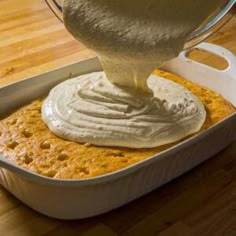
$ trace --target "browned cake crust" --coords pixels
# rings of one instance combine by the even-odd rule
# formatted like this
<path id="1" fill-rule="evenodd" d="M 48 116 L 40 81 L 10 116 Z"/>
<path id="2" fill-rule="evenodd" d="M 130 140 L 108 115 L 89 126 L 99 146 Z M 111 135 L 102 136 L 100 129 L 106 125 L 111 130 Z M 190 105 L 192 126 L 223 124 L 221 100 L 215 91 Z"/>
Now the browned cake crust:
<path id="1" fill-rule="evenodd" d="M 87 178 L 101 175 L 118 170 L 150 157 L 176 144 L 176 143 L 150 149 L 134 149 L 114 147 L 98 147 L 90 145 L 76 143 L 64 140 L 51 133 L 41 118 L 41 110 L 42 100 L 37 100 L 23 107 L 6 118 L 0 121 L 0 155 L 15 162 L 19 165 L 32 171 L 48 177 L 64 179 L 76 179 Z M 207 111 L 207 118 L 201 130 L 204 130 L 235 112 L 235 108 L 221 96 L 212 91 L 185 80 L 175 75 L 161 71 L 155 71 L 154 73 L 183 85 L 201 99 Z"/>

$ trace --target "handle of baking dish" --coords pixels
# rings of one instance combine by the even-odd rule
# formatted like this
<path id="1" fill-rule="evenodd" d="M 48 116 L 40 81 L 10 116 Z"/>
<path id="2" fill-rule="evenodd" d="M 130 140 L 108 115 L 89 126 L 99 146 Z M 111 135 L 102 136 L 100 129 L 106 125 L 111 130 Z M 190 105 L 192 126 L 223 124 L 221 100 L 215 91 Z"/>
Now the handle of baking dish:
<path id="1" fill-rule="evenodd" d="M 196 65 L 196 66 L 199 65 L 202 67 L 207 67 L 207 69 L 218 73 L 226 73 L 232 77 L 236 79 L 236 56 L 231 52 L 223 47 L 213 44 L 205 42 L 195 46 L 189 50 L 182 52 L 179 56 L 180 58 L 188 61 Z M 195 61 L 188 58 L 188 54 L 194 49 L 201 49 L 205 51 L 209 52 L 218 56 L 225 59 L 227 61 L 228 65 L 228 66 L 226 69 L 222 70 L 217 69 L 212 67 Z"/>
<path id="2" fill-rule="evenodd" d="M 208 43 L 202 43 L 190 49 L 183 52 L 176 58 L 170 61 L 163 66 L 162 69 L 174 73 L 195 83 L 199 84 L 212 90 L 222 95 L 236 107 L 236 95 L 235 91 L 236 87 L 236 56 L 228 50 L 220 46 Z M 228 66 L 225 70 L 220 70 L 199 62 L 193 60 L 188 58 L 189 53 L 194 49 L 201 49 L 205 51 L 223 58 L 228 62 Z"/>

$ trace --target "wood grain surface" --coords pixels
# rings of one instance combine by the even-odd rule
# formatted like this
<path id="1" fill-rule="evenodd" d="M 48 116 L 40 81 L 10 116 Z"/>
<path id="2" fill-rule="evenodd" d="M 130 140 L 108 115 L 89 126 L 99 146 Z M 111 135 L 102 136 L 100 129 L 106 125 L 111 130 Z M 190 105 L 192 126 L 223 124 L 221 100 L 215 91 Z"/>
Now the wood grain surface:
<path id="1" fill-rule="evenodd" d="M 143 197 L 119 209 L 103 215 L 89 219 L 74 221 L 61 221 L 48 218 L 37 213 L 27 207 L 2 188 L 0 186 L 0 236 L 12 235 L 23 236 L 33 235 L 62 236 L 78 235 L 95 236 L 133 235 L 188 236 L 196 235 L 207 236 L 236 236 L 236 143 L 233 144 L 213 158 L 179 178 Z M 0 86 L 60 67 L 64 65 L 94 56 L 92 52 L 74 40 L 65 30 L 62 23 L 52 14 L 43 0 L 0 0 Z M 228 25 L 208 41 L 224 46 L 236 54 L 236 19 L 234 18 Z M 217 67 L 221 68 L 223 62 L 203 53 L 194 52 L 192 56 L 197 59 Z"/>

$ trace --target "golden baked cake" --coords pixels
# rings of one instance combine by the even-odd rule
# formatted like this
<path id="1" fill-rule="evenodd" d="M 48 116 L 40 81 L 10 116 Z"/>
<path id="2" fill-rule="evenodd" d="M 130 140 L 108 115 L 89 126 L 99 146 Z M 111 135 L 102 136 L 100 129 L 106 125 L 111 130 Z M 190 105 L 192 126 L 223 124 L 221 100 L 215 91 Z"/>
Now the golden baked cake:
<path id="1" fill-rule="evenodd" d="M 64 140 L 52 134 L 41 118 L 41 107 L 43 99 L 39 99 L 21 108 L 4 119 L 0 121 L 0 155 L 15 162 L 18 165 L 37 173 L 51 178 L 70 179 L 80 179 L 98 176 L 121 169 L 150 157 L 176 144 L 174 143 L 150 149 L 134 149 L 115 147 L 98 147 L 91 145 L 76 143 Z M 157 70 L 153 73 L 178 83 L 184 86 L 201 99 L 206 108 L 207 114 L 206 120 L 200 132 L 208 128 L 236 111 L 236 109 L 220 95 L 210 90 L 183 79 L 175 75 Z"/>

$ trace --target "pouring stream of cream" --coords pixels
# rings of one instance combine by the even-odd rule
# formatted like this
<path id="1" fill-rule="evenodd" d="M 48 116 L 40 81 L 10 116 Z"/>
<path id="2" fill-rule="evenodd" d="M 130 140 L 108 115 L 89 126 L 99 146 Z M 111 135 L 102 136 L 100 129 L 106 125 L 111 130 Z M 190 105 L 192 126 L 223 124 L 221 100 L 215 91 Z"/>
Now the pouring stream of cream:
<path id="1" fill-rule="evenodd" d="M 137 0 L 64 0 L 63 7 L 64 24 L 71 34 L 89 48 L 97 52 L 108 79 L 115 84 L 132 90 L 136 90 L 137 94 L 146 94 L 151 92 L 147 85 L 147 79 L 153 70 L 160 67 L 163 63 L 177 56 L 183 49 L 186 40 L 189 34 L 197 28 L 207 17 L 212 12 L 218 7 L 223 0 Z"/>

